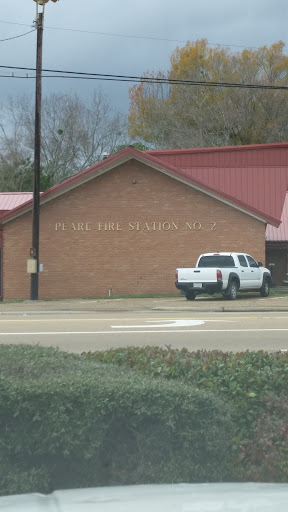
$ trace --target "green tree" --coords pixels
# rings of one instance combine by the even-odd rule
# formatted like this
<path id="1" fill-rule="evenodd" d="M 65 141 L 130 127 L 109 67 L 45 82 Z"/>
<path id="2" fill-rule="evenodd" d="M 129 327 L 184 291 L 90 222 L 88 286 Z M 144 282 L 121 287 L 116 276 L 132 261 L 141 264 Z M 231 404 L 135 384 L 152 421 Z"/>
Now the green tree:
<path id="1" fill-rule="evenodd" d="M 155 83 L 150 83 L 144 78 L 141 83 L 134 86 L 130 89 L 129 135 L 161 148 L 232 145 L 286 141 L 288 137 L 288 106 L 286 90 L 268 90 L 213 86 L 214 87 Z M 206 40 L 201 40 L 194 43 L 188 42 L 184 47 L 175 49 L 171 56 L 171 66 L 168 77 L 173 80 L 185 80 L 224 83 L 288 86 L 288 58 L 284 53 L 284 43 L 280 42 L 253 51 L 249 50 L 234 54 L 228 49 L 219 47 L 210 49 Z M 164 74 L 160 73 L 155 74 L 147 73 L 145 78 L 152 77 L 162 78 Z"/>
<path id="2" fill-rule="evenodd" d="M 22 192 L 33 192 L 33 181 L 34 167 L 29 157 L 10 162 L 4 159 L 2 155 L 0 155 L 0 192 L 11 192 L 15 191 Z M 40 172 L 40 191 L 44 191 L 52 186 L 51 177 L 44 167 L 41 167 Z"/>
<path id="3" fill-rule="evenodd" d="M 112 153 L 116 153 L 124 149 L 128 146 L 131 146 L 139 150 L 144 151 L 151 149 L 146 145 L 142 143 L 138 142 L 133 142 L 129 144 L 123 144 L 116 147 Z"/>

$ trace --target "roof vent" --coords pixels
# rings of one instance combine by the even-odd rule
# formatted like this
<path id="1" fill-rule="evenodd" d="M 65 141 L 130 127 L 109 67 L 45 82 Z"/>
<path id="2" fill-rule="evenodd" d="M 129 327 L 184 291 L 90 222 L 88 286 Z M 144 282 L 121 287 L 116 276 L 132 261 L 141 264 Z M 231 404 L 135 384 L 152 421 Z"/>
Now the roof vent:
<path id="1" fill-rule="evenodd" d="M 101 155 L 102 160 L 103 160 L 109 157 L 111 155 L 107 152 L 103 152 Z"/>

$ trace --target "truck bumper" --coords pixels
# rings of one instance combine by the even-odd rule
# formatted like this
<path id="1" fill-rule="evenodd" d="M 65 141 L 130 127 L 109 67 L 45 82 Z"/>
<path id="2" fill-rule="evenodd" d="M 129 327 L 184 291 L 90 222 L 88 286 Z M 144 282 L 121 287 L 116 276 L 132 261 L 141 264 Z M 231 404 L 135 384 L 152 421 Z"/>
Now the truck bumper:
<path id="1" fill-rule="evenodd" d="M 204 294 L 202 293 L 212 294 L 221 292 L 223 287 L 223 283 L 220 279 L 217 283 L 202 283 L 202 286 L 198 288 L 193 286 L 194 283 L 180 283 L 176 280 L 175 283 L 176 288 L 184 292 L 185 293 L 193 291 L 197 294 Z"/>

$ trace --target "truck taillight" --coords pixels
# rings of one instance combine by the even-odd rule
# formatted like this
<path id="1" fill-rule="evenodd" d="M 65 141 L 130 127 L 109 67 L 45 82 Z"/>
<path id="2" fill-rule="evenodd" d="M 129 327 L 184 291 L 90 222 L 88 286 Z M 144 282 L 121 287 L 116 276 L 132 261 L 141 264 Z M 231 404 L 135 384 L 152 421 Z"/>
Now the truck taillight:
<path id="1" fill-rule="evenodd" d="M 175 278 L 177 282 L 178 280 L 178 270 L 176 268 Z"/>
<path id="2" fill-rule="evenodd" d="M 222 274 L 221 270 L 217 269 L 217 280 L 222 280 Z"/>

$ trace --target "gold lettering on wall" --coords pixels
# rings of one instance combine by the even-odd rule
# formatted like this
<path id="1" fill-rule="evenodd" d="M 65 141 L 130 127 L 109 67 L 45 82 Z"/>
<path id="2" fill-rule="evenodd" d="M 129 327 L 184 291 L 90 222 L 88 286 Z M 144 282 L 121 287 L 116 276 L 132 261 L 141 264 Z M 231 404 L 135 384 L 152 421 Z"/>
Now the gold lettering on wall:
<path id="1" fill-rule="evenodd" d="M 56 222 L 55 225 L 55 231 L 91 231 L 92 229 L 89 222 L 73 222 L 69 223 L 65 222 Z"/>
<path id="2" fill-rule="evenodd" d="M 216 230 L 216 222 L 185 221 L 176 221 L 166 220 L 164 221 L 140 221 L 131 221 L 126 223 L 111 221 L 100 221 L 93 224 L 90 222 L 83 221 L 63 222 L 56 222 L 54 225 L 54 230 L 57 231 L 83 232 L 92 231 L 112 232 L 121 231 L 139 231 L 144 232 L 151 231 L 155 232 L 166 231 L 180 231 L 178 230 L 195 232 L 202 230 Z"/>
<path id="3" fill-rule="evenodd" d="M 117 223 L 113 222 L 99 222 L 97 225 L 98 232 L 99 231 L 122 231 L 122 228 L 120 223 L 118 221 Z"/>
<path id="4" fill-rule="evenodd" d="M 167 221 L 163 222 L 158 222 L 152 221 L 154 222 L 129 222 L 128 225 L 128 230 L 131 231 L 135 230 L 138 231 L 163 231 L 161 230 L 167 231 L 171 230 L 174 231 L 179 229 L 179 223 L 177 222 L 171 222 Z"/>
<path id="5" fill-rule="evenodd" d="M 186 220 L 186 230 L 194 230 L 198 231 L 202 229 L 202 224 L 199 222 L 193 222 L 195 223 L 187 222 Z"/>

